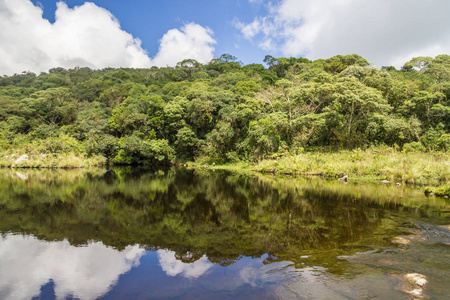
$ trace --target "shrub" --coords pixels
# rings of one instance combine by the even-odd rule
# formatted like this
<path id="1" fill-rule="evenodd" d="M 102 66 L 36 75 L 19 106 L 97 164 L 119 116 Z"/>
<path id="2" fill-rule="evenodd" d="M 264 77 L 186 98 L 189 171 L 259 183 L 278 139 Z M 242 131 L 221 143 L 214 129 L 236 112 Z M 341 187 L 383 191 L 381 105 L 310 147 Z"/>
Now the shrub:
<path id="1" fill-rule="evenodd" d="M 407 153 L 424 152 L 425 151 L 425 147 L 423 146 L 421 142 L 410 142 L 412 143 L 407 143 L 403 145 L 403 150 L 406 154 Z"/>

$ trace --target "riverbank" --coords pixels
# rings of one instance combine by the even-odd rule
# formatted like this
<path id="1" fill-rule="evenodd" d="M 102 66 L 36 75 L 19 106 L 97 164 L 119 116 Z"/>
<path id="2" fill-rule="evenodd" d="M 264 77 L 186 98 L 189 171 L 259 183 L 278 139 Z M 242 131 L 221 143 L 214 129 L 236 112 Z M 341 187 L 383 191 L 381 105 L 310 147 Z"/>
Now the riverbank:
<path id="1" fill-rule="evenodd" d="M 50 153 L 34 154 L 26 154 L 14 153 L 10 154 L 0 153 L 0 166 L 10 168 L 81 168 L 106 165 L 106 157 L 96 155 L 92 156 L 88 156 L 84 154 L 78 154 L 71 152 L 67 153 L 60 153 L 54 154 Z"/>
<path id="2" fill-rule="evenodd" d="M 450 191 L 447 187 L 450 185 L 450 154 L 443 152 L 421 153 L 403 153 L 391 148 L 374 148 L 366 150 L 341 151 L 328 153 L 314 152 L 305 152 L 298 155 L 288 155 L 278 159 L 268 160 L 263 160 L 254 164 L 242 162 L 217 166 L 213 165 L 206 165 L 190 164 L 191 167 L 201 167 L 209 169 L 223 169 L 238 172 L 255 172 L 295 175 L 314 175 L 332 178 L 339 178 L 348 175 L 348 180 L 357 179 L 365 179 L 382 180 L 388 184 L 405 184 L 440 187 L 439 191 L 447 191 L 439 195 L 447 195 Z M 428 191 L 433 192 L 436 188 L 430 187 Z"/>
<path id="3" fill-rule="evenodd" d="M 396 151 L 390 148 L 383 149 L 377 148 L 364 150 L 343 151 L 328 153 L 309 152 L 293 156 L 286 156 L 278 160 L 265 160 L 258 163 L 252 168 L 256 171 L 302 175 L 320 175 L 328 177 L 340 177 L 346 175 L 350 178 L 354 177 L 367 177 L 394 182 L 404 183 L 418 185 L 441 185 L 450 182 L 450 154 L 441 152 L 423 153 L 405 153 Z"/>
<path id="4" fill-rule="evenodd" d="M 423 186 L 428 186 L 425 191 L 430 194 L 435 194 L 441 196 L 450 196 L 450 154 L 445 152 L 411 153 L 399 152 L 392 148 L 372 148 L 365 150 L 346 150 L 335 152 L 304 152 L 297 155 L 287 155 L 277 159 L 263 160 L 256 163 L 244 162 L 239 162 L 231 164 L 218 165 L 193 162 L 186 164 L 189 168 L 201 168 L 215 170 L 226 170 L 238 173 L 245 173 L 250 174 L 254 172 L 307 176 L 311 175 L 332 178 L 347 176 L 348 180 L 382 180 L 388 184 L 407 184 Z M 30 155 L 15 153 L 7 155 L 4 153 L 0 153 L 0 165 L 4 167 L 19 168 L 80 168 L 106 165 L 106 158 L 102 156 L 88 156 L 84 154 L 70 152 L 55 154 L 30 154 Z"/>

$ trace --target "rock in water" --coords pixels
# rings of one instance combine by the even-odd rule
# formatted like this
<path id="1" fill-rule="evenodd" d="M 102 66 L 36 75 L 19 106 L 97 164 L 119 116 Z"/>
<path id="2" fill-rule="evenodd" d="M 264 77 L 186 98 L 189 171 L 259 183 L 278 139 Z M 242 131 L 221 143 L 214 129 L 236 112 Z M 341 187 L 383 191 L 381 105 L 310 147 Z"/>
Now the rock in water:
<path id="1" fill-rule="evenodd" d="M 23 161 L 25 161 L 29 159 L 28 155 L 25 154 L 21 156 L 15 161 L 15 164 L 17 164 Z"/>
<path id="2" fill-rule="evenodd" d="M 417 285 L 421 287 L 423 287 L 427 282 L 426 276 L 422 275 L 423 274 L 414 273 L 410 273 L 405 276 L 408 281 L 413 284 Z"/>

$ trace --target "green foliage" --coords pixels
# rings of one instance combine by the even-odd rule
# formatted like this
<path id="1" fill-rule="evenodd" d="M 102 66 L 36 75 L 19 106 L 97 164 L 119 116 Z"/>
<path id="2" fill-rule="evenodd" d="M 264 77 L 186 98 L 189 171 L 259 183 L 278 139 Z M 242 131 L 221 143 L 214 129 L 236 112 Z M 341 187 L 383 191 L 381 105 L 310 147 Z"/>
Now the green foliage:
<path id="1" fill-rule="evenodd" d="M 404 144 L 403 149 L 404 152 L 406 153 L 423 152 L 425 149 L 421 142 L 410 142 L 412 143 L 408 143 Z"/>
<path id="2" fill-rule="evenodd" d="M 278 58 L 266 56 L 263 64 L 242 65 L 237 58 L 229 54 L 224 54 L 206 64 L 190 59 L 181 61 L 174 68 L 116 69 L 92 70 L 88 68 L 63 69 L 55 68 L 38 75 L 30 73 L 0 77 L 0 150 L 32 151 L 35 146 L 42 151 L 60 153 L 69 149 L 87 156 L 104 155 L 109 162 L 122 164 L 165 163 L 172 161 L 194 160 L 200 157 L 206 161 L 221 163 L 240 160 L 253 161 L 322 149 L 342 150 L 386 145 L 416 151 L 419 142 L 424 148 L 419 151 L 448 151 L 450 130 L 450 56 L 417 57 L 406 63 L 401 71 L 390 67 L 380 69 L 373 67 L 359 55 L 341 55 L 313 61 L 303 58 Z M 64 139 L 63 145 L 57 139 Z M 73 143 L 66 138 L 74 139 Z"/>
<path id="3" fill-rule="evenodd" d="M 356 54 L 351 54 L 353 55 L 338 55 L 331 58 L 327 59 L 324 65 L 324 69 L 328 72 L 333 74 L 337 74 L 340 73 L 350 66 L 358 66 L 365 67 L 369 65 L 369 63 L 365 59 L 360 56 Z"/>
<path id="4" fill-rule="evenodd" d="M 179 129 L 176 135 L 176 140 L 174 144 L 179 158 L 184 159 L 191 160 L 194 156 L 197 145 L 199 141 L 197 137 L 190 127 L 186 126 L 180 129 Z"/>
<path id="5" fill-rule="evenodd" d="M 115 157 L 118 153 L 118 139 L 112 135 L 106 134 L 96 133 L 95 131 L 91 131 L 87 133 L 86 146 L 86 153 L 89 155 L 102 155 L 108 158 Z"/>
<path id="6" fill-rule="evenodd" d="M 254 157 L 259 160 L 267 157 L 271 154 L 276 153 L 280 144 L 280 137 L 277 131 L 275 124 L 268 119 L 259 119 L 258 121 L 254 121 L 250 122 L 248 136 L 245 142 L 245 146 L 247 150 Z"/>
<path id="7" fill-rule="evenodd" d="M 449 152 L 450 150 L 450 134 L 443 134 L 438 138 L 437 143 L 438 149 L 441 150 Z"/>
<path id="8" fill-rule="evenodd" d="M 434 187 L 427 187 L 425 190 L 425 194 L 430 194 L 432 193 L 438 196 L 443 196 L 447 198 L 450 197 L 450 185 L 442 185 L 444 186 Z"/>
<path id="9" fill-rule="evenodd" d="M 173 158 L 174 151 L 169 145 L 168 140 L 150 139 L 142 139 L 134 133 L 133 135 L 122 137 L 118 143 L 120 149 L 114 160 L 115 163 L 121 164 L 158 163 L 169 163 Z"/>

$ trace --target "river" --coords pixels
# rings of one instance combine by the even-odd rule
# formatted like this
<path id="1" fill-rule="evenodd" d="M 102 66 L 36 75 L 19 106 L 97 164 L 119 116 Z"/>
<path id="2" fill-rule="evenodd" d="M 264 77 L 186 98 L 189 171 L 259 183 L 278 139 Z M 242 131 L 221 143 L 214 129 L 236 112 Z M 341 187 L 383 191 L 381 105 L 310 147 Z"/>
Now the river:
<path id="1" fill-rule="evenodd" d="M 449 299 L 450 269 L 450 200 L 425 196 L 420 188 L 398 186 L 366 181 L 343 183 L 336 180 L 255 174 L 247 175 L 199 170 L 170 169 L 154 171 L 136 168 L 49 170 L 15 169 L 0 169 L 0 299 L 368 299 Z"/>

